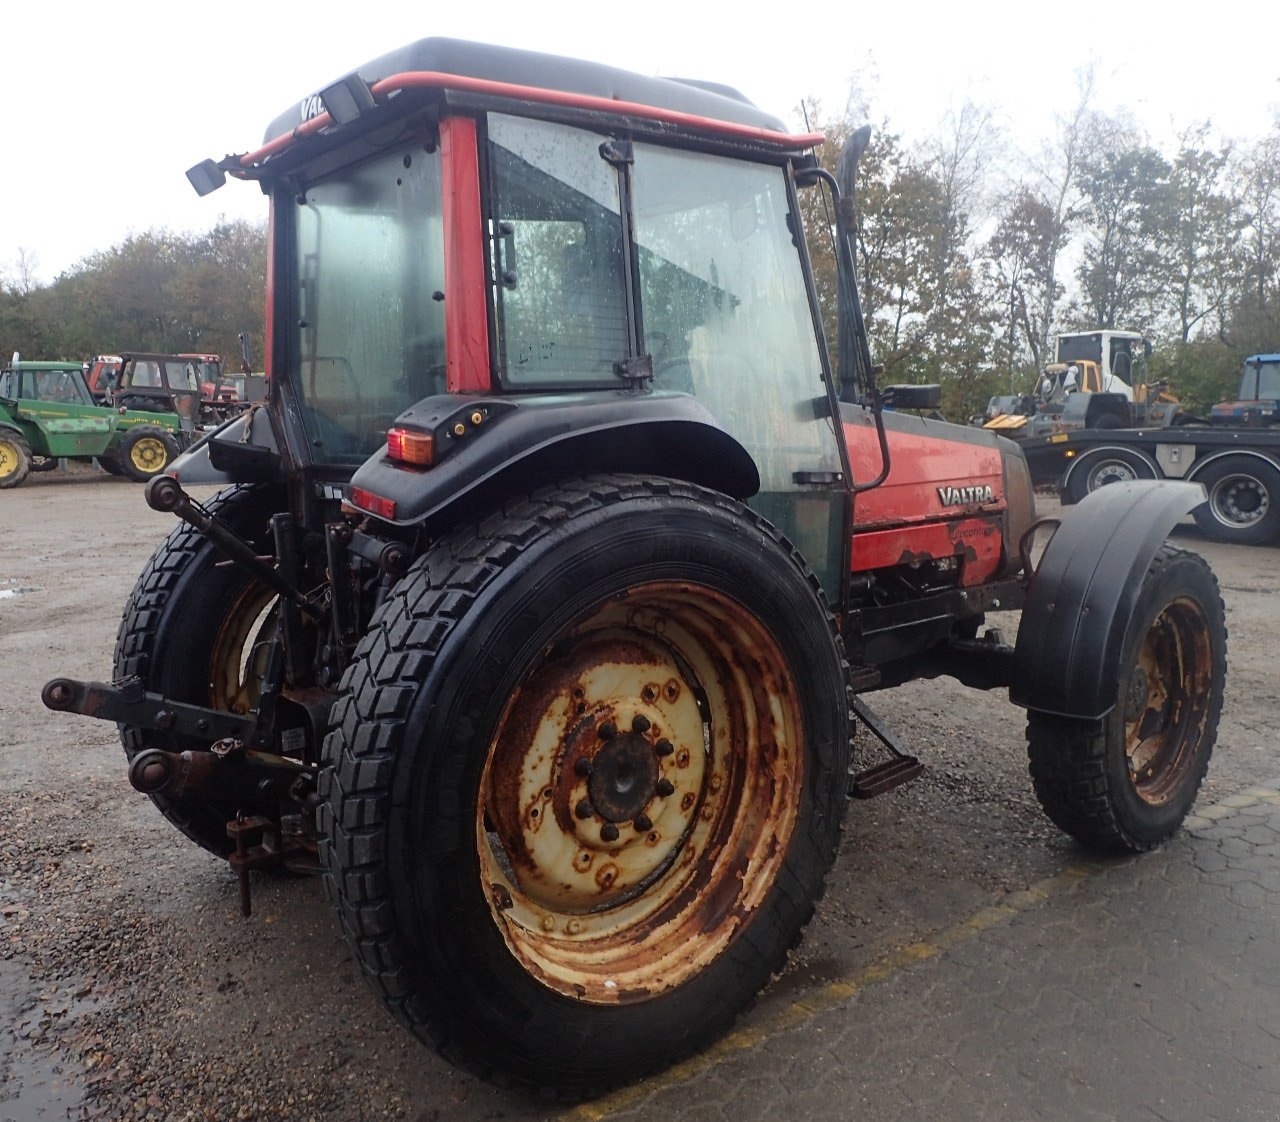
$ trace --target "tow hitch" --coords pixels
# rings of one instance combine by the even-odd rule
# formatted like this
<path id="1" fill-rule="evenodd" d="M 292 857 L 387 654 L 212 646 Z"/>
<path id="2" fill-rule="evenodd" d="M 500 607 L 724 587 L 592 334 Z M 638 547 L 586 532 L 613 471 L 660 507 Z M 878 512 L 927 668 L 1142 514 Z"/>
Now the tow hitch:
<path id="1" fill-rule="evenodd" d="M 207 750 L 167 751 L 147 748 L 132 758 L 127 777 L 137 791 L 178 803 L 189 801 L 236 808 L 226 827 L 235 849 L 226 858 L 238 876 L 242 915 L 251 916 L 250 871 L 285 870 L 299 874 L 319 872 L 314 831 L 310 828 L 318 798 L 316 794 L 317 766 L 286 756 L 247 748 L 258 727 L 257 718 L 176 702 L 144 690 L 139 679 L 129 679 L 113 685 L 56 678 L 45 685 L 41 697 L 48 708 L 123 722 L 137 727 L 170 731 L 199 740 L 214 741 Z"/>
<path id="2" fill-rule="evenodd" d="M 215 709 L 174 702 L 159 694 L 146 692 L 139 678 L 128 679 L 112 684 L 57 678 L 46 683 L 41 694 L 43 703 L 51 710 L 70 712 L 131 725 L 141 728 L 170 731 L 183 735 L 210 741 L 232 738 L 250 740 L 254 732 L 256 722 L 253 716 L 235 714 Z"/>

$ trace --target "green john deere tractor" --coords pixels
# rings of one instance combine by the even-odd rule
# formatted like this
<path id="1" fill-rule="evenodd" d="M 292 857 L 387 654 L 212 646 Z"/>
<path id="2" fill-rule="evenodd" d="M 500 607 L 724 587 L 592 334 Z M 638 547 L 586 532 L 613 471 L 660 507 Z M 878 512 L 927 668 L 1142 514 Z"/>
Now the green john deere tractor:
<path id="1" fill-rule="evenodd" d="M 80 363 L 16 361 L 0 373 L 0 489 L 16 487 L 33 471 L 54 469 L 60 459 L 97 460 L 108 472 L 142 482 L 164 471 L 177 454 L 192 442 L 192 410 L 176 408 L 170 413 L 96 406 L 88 390 Z"/>

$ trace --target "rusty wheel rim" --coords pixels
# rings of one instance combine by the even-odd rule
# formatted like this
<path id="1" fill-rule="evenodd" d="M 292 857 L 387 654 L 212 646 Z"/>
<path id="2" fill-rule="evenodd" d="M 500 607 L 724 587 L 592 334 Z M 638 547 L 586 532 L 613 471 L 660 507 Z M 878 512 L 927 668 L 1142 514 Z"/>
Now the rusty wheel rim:
<path id="1" fill-rule="evenodd" d="M 1162 805 L 1177 793 L 1193 769 L 1203 735 L 1211 684 L 1212 656 L 1208 621 L 1201 606 L 1189 599 L 1177 599 L 1158 613 L 1143 641 L 1127 681 L 1124 717 L 1128 775 L 1138 796 L 1150 805 Z"/>
<path id="2" fill-rule="evenodd" d="M 134 443 L 129 452 L 131 462 L 136 469 L 142 472 L 156 472 L 160 470 L 166 465 L 168 458 L 168 453 L 163 441 L 155 437 L 143 437 Z"/>
<path id="3" fill-rule="evenodd" d="M 216 634 L 210 661 L 210 707 L 245 715 L 257 707 L 263 676 L 266 670 L 267 642 L 274 633 L 277 616 L 277 597 L 271 590 L 253 582 L 235 597 Z"/>
<path id="4" fill-rule="evenodd" d="M 786 660 L 764 625 L 736 601 L 710 588 L 667 582 L 641 585 L 593 610 L 552 644 L 514 692 L 489 748 L 476 818 L 480 873 L 493 918 L 512 954 L 534 978 L 564 995 L 604 1005 L 643 1000 L 688 981 L 721 954 L 765 900 L 788 851 L 796 821 L 803 776 L 802 719 Z"/>

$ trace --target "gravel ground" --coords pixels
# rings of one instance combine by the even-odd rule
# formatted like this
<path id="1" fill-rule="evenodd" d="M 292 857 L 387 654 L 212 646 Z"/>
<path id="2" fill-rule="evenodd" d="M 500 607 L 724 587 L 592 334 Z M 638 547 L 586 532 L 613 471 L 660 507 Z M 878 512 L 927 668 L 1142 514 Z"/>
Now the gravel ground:
<path id="1" fill-rule="evenodd" d="M 241 920 L 231 870 L 188 843 L 128 786 L 113 727 L 43 709 L 38 690 L 49 677 L 106 678 L 120 610 L 138 570 L 173 520 L 147 510 L 137 486 L 86 471 L 39 476 L 0 497 L 0 627 L 4 655 L 0 705 L 0 1119 L 324 1120 L 537 1118 L 549 1112 L 457 1073 L 402 1032 L 367 991 L 313 880 L 255 880 L 253 919 Z M 1022 713 L 997 694 L 978 694 L 943 679 L 872 696 L 871 703 L 929 768 L 919 781 L 880 799 L 854 805 L 826 899 L 787 972 L 763 995 L 748 1019 L 768 1011 L 1080 859 L 1083 854 L 1041 816 L 1026 778 Z M 1207 555 L 1222 583 L 1231 637 L 1228 703 L 1203 802 L 1280 774 L 1280 753 L 1271 726 L 1280 692 L 1270 645 L 1280 617 L 1280 551 L 1207 544 L 1191 530 L 1178 530 L 1179 543 Z"/>

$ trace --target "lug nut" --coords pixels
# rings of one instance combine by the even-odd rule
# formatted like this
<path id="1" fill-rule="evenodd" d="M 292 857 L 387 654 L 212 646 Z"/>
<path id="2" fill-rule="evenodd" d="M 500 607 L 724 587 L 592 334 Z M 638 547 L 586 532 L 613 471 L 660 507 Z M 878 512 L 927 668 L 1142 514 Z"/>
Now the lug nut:
<path id="1" fill-rule="evenodd" d="M 574 770 L 577 775 L 583 777 L 589 776 L 593 770 L 592 762 L 586 756 L 579 756 L 575 762 L 574 766 Z"/>
<path id="2" fill-rule="evenodd" d="M 616 825 L 612 823 L 607 823 L 601 830 L 601 839 L 606 842 L 612 842 L 617 840 L 619 836 L 619 831 Z"/>
<path id="3" fill-rule="evenodd" d="M 670 755 L 674 752 L 674 747 L 668 739 L 662 738 L 655 744 L 654 749 L 656 753 L 659 757 L 665 757 Z"/>
<path id="4" fill-rule="evenodd" d="M 633 718 L 632 725 L 632 731 L 639 734 L 647 732 L 651 726 L 649 719 L 642 714 L 638 714 Z"/>
<path id="5" fill-rule="evenodd" d="M 673 783 L 665 778 L 661 778 L 657 783 L 655 789 L 656 793 L 661 797 L 667 797 L 674 793 L 675 788 Z"/>
<path id="6" fill-rule="evenodd" d="M 633 824 L 636 830 L 642 833 L 651 829 L 653 824 L 650 818 L 644 814 L 640 814 L 634 820 Z"/>
<path id="7" fill-rule="evenodd" d="M 585 820 L 593 817 L 595 813 L 595 808 L 589 799 L 583 799 L 575 806 L 575 813 L 578 818 Z"/>
<path id="8" fill-rule="evenodd" d="M 611 722 L 605 722 L 598 727 L 598 737 L 602 740 L 608 740 L 612 739 L 616 736 L 617 732 L 616 726 Z"/>

